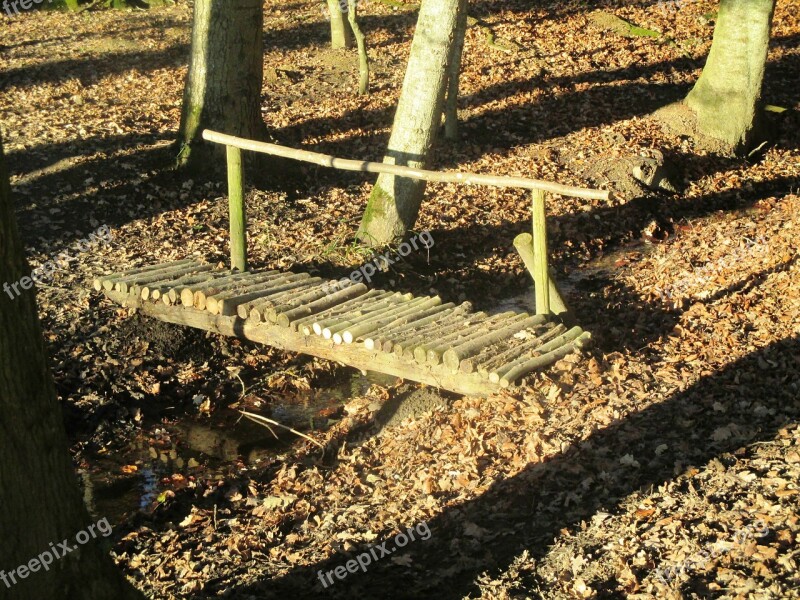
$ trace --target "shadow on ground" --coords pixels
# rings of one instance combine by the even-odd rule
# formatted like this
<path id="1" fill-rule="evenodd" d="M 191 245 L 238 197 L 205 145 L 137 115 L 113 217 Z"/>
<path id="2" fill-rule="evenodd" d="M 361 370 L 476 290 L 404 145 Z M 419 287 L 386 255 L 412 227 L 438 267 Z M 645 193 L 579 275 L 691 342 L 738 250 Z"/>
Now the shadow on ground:
<path id="1" fill-rule="evenodd" d="M 329 560 L 307 567 L 295 568 L 285 576 L 232 590 L 228 598 L 328 597 L 455 598 L 477 593 L 474 581 L 482 573 L 497 574 L 506 570 L 513 559 L 526 549 L 534 559 L 543 557 L 554 537 L 564 528 L 574 529 L 600 511 L 613 514 L 619 510 L 619 500 L 636 491 L 662 485 L 692 466 L 700 466 L 717 457 L 747 456 L 749 444 L 771 441 L 782 427 L 796 423 L 800 409 L 800 340 L 794 337 L 764 347 L 690 386 L 687 390 L 596 431 L 547 462 L 528 466 L 521 474 L 497 483 L 479 498 L 451 508 L 427 523 L 434 534 L 430 539 L 409 544 L 404 550 L 406 568 L 387 559 L 372 564 L 366 573 L 359 572 L 323 590 L 317 574 L 343 564 L 355 554 L 337 554 Z M 604 597 L 625 598 L 625 583 L 608 579 L 597 592 Z M 520 592 L 547 588 L 547 584 L 524 572 L 518 583 Z M 639 581 L 661 564 L 655 554 L 646 568 L 634 567 L 633 571 Z M 630 453 L 641 466 L 620 468 L 619 458 Z M 727 440 L 715 441 L 714 431 L 723 427 L 735 433 Z M 475 525 L 487 532 L 479 539 L 469 536 Z M 702 585 L 702 577 L 696 576 L 690 585 Z M 642 523 L 643 530 L 652 524 Z"/>

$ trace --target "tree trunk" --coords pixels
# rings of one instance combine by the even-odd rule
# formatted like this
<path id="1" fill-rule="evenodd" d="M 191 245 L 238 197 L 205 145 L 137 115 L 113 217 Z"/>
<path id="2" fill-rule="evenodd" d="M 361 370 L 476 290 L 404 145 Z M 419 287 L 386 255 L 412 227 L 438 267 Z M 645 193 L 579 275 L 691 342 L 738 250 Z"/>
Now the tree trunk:
<path id="1" fill-rule="evenodd" d="M 343 9 L 340 0 L 327 0 L 328 10 L 331 28 L 331 45 L 333 49 L 350 48 L 354 47 L 354 39 L 353 32 L 349 23 L 343 13 Z"/>
<path id="2" fill-rule="evenodd" d="M 696 113 L 698 131 L 702 134 L 720 141 L 726 149 L 739 153 L 749 148 L 758 137 L 762 116 L 760 98 L 770 35 L 770 30 L 775 0 L 722 0 L 714 33 L 712 46 L 706 64 L 700 77 L 686 99 L 686 104 Z"/>
<path id="3" fill-rule="evenodd" d="M 455 43 L 453 45 L 452 55 L 448 67 L 448 85 L 445 109 L 445 138 L 452 141 L 458 139 L 458 122 L 457 105 L 459 90 L 459 82 L 468 16 L 468 0 L 461 0 L 464 5 L 459 7 L 460 12 L 457 26 Z"/>
<path id="4" fill-rule="evenodd" d="M 182 115 L 178 141 L 181 147 L 178 161 L 179 165 L 199 169 L 208 169 L 209 165 L 224 164 L 222 160 L 224 149 L 204 143 L 200 136 L 203 129 L 208 128 L 250 139 L 265 140 L 266 130 L 261 114 L 261 94 L 263 79 L 263 14 L 261 0 L 195 0 L 191 54 L 184 95 Z"/>
<path id="5" fill-rule="evenodd" d="M 34 288 L 26 290 L 18 281 L 32 273 L 24 258 L 11 204 L 8 178 L 0 139 L 0 281 L 22 288 L 20 296 L 7 291 L 6 285 L 0 294 L 0 488 L 3 492 L 3 509 L 0 513 L 0 530 L 3 540 L 0 546 L 0 595 L 3 599 L 62 598 L 69 600 L 95 600 L 143 598 L 125 579 L 102 546 L 103 536 L 88 540 L 60 559 L 54 558 L 45 570 L 39 557 L 68 539 L 70 548 L 76 547 L 76 535 L 86 531 L 91 522 L 81 497 L 68 450 L 68 444 L 45 351 L 36 309 Z"/>
<path id="6" fill-rule="evenodd" d="M 411 48 L 410 56 L 387 151 L 383 162 L 424 169 L 440 126 L 447 83 L 447 68 L 451 57 L 462 0 L 423 0 Z M 357 235 L 362 242 L 374 246 L 381 246 L 401 239 L 416 221 L 425 188 L 424 182 L 381 174 L 372 191 Z"/>
<path id="7" fill-rule="evenodd" d="M 359 94 L 366 95 L 369 90 L 369 62 L 365 37 L 358 24 L 357 5 L 358 0 L 348 0 L 348 21 L 357 42 L 359 61 Z"/>

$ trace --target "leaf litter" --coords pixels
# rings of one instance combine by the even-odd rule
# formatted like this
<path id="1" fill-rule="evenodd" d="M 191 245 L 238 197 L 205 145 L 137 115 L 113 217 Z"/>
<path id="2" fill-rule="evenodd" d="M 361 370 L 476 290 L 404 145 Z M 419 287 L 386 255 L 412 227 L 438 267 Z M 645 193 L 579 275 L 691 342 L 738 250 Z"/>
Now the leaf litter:
<path id="1" fill-rule="evenodd" d="M 755 160 L 734 160 L 706 154 L 647 114 L 683 94 L 698 74 L 711 42 L 714 3 L 701 0 L 667 12 L 657 4 L 602 3 L 605 11 L 663 37 L 621 37 L 597 27 L 585 8 L 535 6 L 520 2 L 476 5 L 477 15 L 517 52 L 487 48 L 483 29 L 468 29 L 460 107 L 462 141 L 437 148 L 435 168 L 530 176 L 612 188 L 609 202 L 552 197 L 548 205 L 553 262 L 581 325 L 595 334 L 596 347 L 532 378 L 519 390 L 489 398 L 450 397 L 387 423 L 385 412 L 408 394 L 408 386 L 389 381 L 356 390 L 344 403 L 319 410 L 303 430 L 326 448 L 292 438 L 250 463 L 223 433 L 237 428 L 236 410 L 267 411 L 286 396 L 307 404 L 344 370 L 335 364 L 148 321 L 90 293 L 88 283 L 97 273 L 190 256 L 225 262 L 227 222 L 223 182 L 162 172 L 179 115 L 192 9 L 183 3 L 148 12 L 104 11 L 75 15 L 37 12 L 6 20 L 0 39 L 4 70 L 0 106 L 20 225 L 34 267 L 106 222 L 116 235 L 111 245 L 83 255 L 38 292 L 42 319 L 77 463 L 87 468 L 122 450 L 122 440 L 139 435 L 165 469 L 147 509 L 120 517 L 116 525 L 115 559 L 137 585 L 153 598 L 329 596 L 335 597 L 638 598 L 798 598 L 800 316 L 797 79 L 797 13 L 778 2 L 764 94 L 770 103 L 787 107 L 776 142 Z M 315 3 L 266 3 L 264 117 L 277 140 L 340 155 L 379 160 L 385 147 L 414 23 L 414 11 L 368 1 L 363 11 L 375 66 L 372 96 L 355 96 L 355 57 L 325 49 L 325 24 Z M 377 277 L 376 285 L 474 303 L 480 310 L 530 299 L 530 283 L 510 241 L 529 226 L 529 200 L 519 193 L 430 184 L 418 226 L 430 229 L 437 242 L 430 256 L 413 256 Z M 252 189 L 248 195 L 254 265 L 342 276 L 364 259 L 352 238 L 370 186 L 367 178 L 303 168 L 298 190 Z M 327 589 L 318 584 L 317 570 L 333 568 L 364 549 L 424 520 L 434 535 Z M 630 176 L 632 167 L 659 154 L 671 163 L 676 193 L 649 190 Z M 175 426 L 188 418 L 201 425 L 222 414 L 205 453 L 184 457 Z M 662 583 L 657 570 L 684 565 L 710 543 L 726 550 Z M 766 537 L 737 543 L 737 532 L 759 519 L 769 529 Z M 122 461 L 120 474 L 134 478 L 147 464 Z"/>

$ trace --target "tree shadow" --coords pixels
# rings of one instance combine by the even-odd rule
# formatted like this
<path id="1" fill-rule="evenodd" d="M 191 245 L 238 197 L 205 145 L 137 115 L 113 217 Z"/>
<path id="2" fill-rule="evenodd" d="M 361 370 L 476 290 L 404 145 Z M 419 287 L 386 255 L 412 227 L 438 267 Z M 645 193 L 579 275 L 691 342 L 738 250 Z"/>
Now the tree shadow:
<path id="1" fill-rule="evenodd" d="M 86 232 L 90 216 L 114 228 L 137 218 L 154 216 L 168 209 L 170 205 L 191 203 L 191 199 L 175 201 L 165 197 L 153 198 L 146 201 L 141 197 L 142 186 L 153 186 L 152 189 L 175 189 L 175 172 L 164 167 L 174 161 L 174 154 L 169 145 L 157 143 L 166 139 L 165 135 L 128 134 L 52 145 L 32 151 L 13 152 L 9 160 L 10 171 L 20 177 L 13 185 L 17 219 L 21 230 L 29 241 L 33 237 L 45 242 L 57 239 L 66 246 L 81 236 L 80 231 Z M 69 200 L 56 203 L 57 213 L 47 210 L 52 207 L 45 199 L 55 195 L 69 196 Z M 98 183 L 102 188 L 102 194 L 96 190 Z M 59 218 L 65 225 L 58 226 Z M 142 148 L 132 152 L 131 148 Z M 110 185 L 106 180 L 114 180 Z"/>
<path id="2" fill-rule="evenodd" d="M 133 70 L 146 71 L 186 64 L 189 53 L 189 45 L 184 43 L 177 43 L 165 49 L 153 50 L 107 52 L 101 58 L 89 59 L 72 58 L 52 61 L 46 63 L 8 69 L 0 73 L 0 86 L 7 87 L 13 86 L 23 89 L 36 84 L 57 83 L 74 78 L 79 79 L 82 85 L 86 87 L 97 84 L 110 75 L 115 75 Z"/>
<path id="3" fill-rule="evenodd" d="M 71 42 L 88 40 L 102 36 L 119 35 L 153 29 L 153 24 L 149 23 L 146 25 L 112 28 L 106 29 L 102 33 L 94 32 L 78 34 L 67 36 L 60 36 L 41 39 L 26 40 L 15 44 L 0 46 L 0 51 L 8 51 L 31 46 L 46 45 L 53 45 L 62 42 Z M 163 18 L 156 20 L 161 28 L 181 27 L 183 22 L 173 17 L 164 16 Z"/>
<path id="4" fill-rule="evenodd" d="M 796 362 L 800 352 L 800 339 L 793 337 L 771 344 L 733 362 L 664 401 L 639 410 L 574 442 L 568 449 L 543 463 L 530 464 L 520 474 L 496 483 L 479 498 L 449 508 L 427 522 L 433 536 L 427 541 L 419 540 L 403 549 L 403 566 L 390 560 L 373 562 L 366 572 L 353 574 L 324 590 L 318 575 L 343 564 L 368 548 L 339 553 L 317 564 L 294 568 L 284 576 L 228 590 L 229 597 L 317 597 L 458 598 L 477 593 L 476 578 L 484 572 L 494 576 L 505 571 L 514 559 L 526 550 L 534 561 L 545 556 L 554 537 L 564 529 L 576 528 L 600 511 L 613 514 L 620 511 L 620 501 L 630 494 L 667 483 L 690 466 L 699 466 L 729 453 L 747 454 L 750 443 L 773 440 L 780 428 L 796 423 L 800 414 L 800 373 Z M 603 597 L 625 597 L 626 583 L 608 578 L 599 591 Z M 639 582 L 661 564 L 657 553 L 652 553 L 644 567 L 632 567 Z M 547 589 L 547 583 L 531 575 L 518 581 L 519 590 Z M 639 466 L 624 466 L 619 459 L 630 454 Z M 642 530 L 653 526 L 652 520 L 641 524 Z M 378 539 L 390 539 L 390 532 L 384 532 Z M 213 585 L 205 589 L 210 594 L 217 592 Z M 723 430 L 731 434 L 727 437 L 716 434 Z"/>
<path id="5" fill-rule="evenodd" d="M 487 87 L 475 94 L 459 98 L 459 108 L 478 109 L 486 103 L 536 89 L 553 91 L 537 100 L 510 107 L 504 103 L 500 108 L 485 110 L 460 120 L 461 137 L 470 142 L 458 147 L 438 142 L 433 168 L 450 168 L 466 160 L 476 160 L 485 154 L 488 148 L 504 150 L 568 135 L 578 130 L 605 126 L 613 123 L 647 115 L 664 106 L 683 99 L 692 85 L 688 83 L 664 83 L 653 80 L 673 72 L 689 72 L 701 68 L 702 61 L 682 58 L 645 65 L 636 65 L 611 71 L 594 71 L 567 77 L 549 77 L 545 75 L 524 80 L 504 81 Z M 334 141 L 321 142 L 313 147 L 318 151 L 350 158 L 349 151 L 356 137 L 362 143 L 364 124 L 381 123 L 390 127 L 395 105 L 365 111 L 360 109 L 347 112 L 335 118 L 326 117 L 309 119 L 274 132 L 277 138 L 296 144 L 310 138 L 318 138 L 348 131 L 358 132 L 351 136 L 340 136 Z M 776 92 L 770 95 L 770 101 L 787 103 L 793 101 L 785 86 L 772 85 L 778 75 L 793 72 L 799 68 L 800 56 L 792 56 L 768 63 L 765 85 Z M 357 157 L 367 160 L 380 160 L 388 138 L 385 133 L 368 137 L 367 146 L 373 149 L 373 155 Z M 356 179 L 351 174 L 320 174 L 318 181 L 329 184 Z M 789 121 L 783 131 L 789 145 L 796 145 L 800 137 Z M 571 119 L 553 119 L 553 115 L 571 114 Z M 593 84 L 592 89 L 580 89 L 581 84 Z M 791 44 L 793 39 L 782 39 L 780 43 Z M 368 180 L 365 174 L 358 181 Z"/>

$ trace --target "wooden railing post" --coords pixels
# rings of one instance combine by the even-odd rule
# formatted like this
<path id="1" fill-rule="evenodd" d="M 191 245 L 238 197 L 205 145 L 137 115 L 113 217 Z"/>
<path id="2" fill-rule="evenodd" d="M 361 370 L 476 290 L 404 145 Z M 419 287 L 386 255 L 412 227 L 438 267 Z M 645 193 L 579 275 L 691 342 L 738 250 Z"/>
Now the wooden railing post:
<path id="1" fill-rule="evenodd" d="M 545 212 L 545 192 L 540 190 L 532 190 L 533 249 L 534 259 L 534 275 L 536 309 L 537 315 L 550 315 L 550 290 Z"/>
<path id="2" fill-rule="evenodd" d="M 244 169 L 241 150 L 234 146 L 226 145 L 228 186 L 231 268 L 242 272 L 247 271 L 247 249 L 246 216 L 244 202 Z"/>

